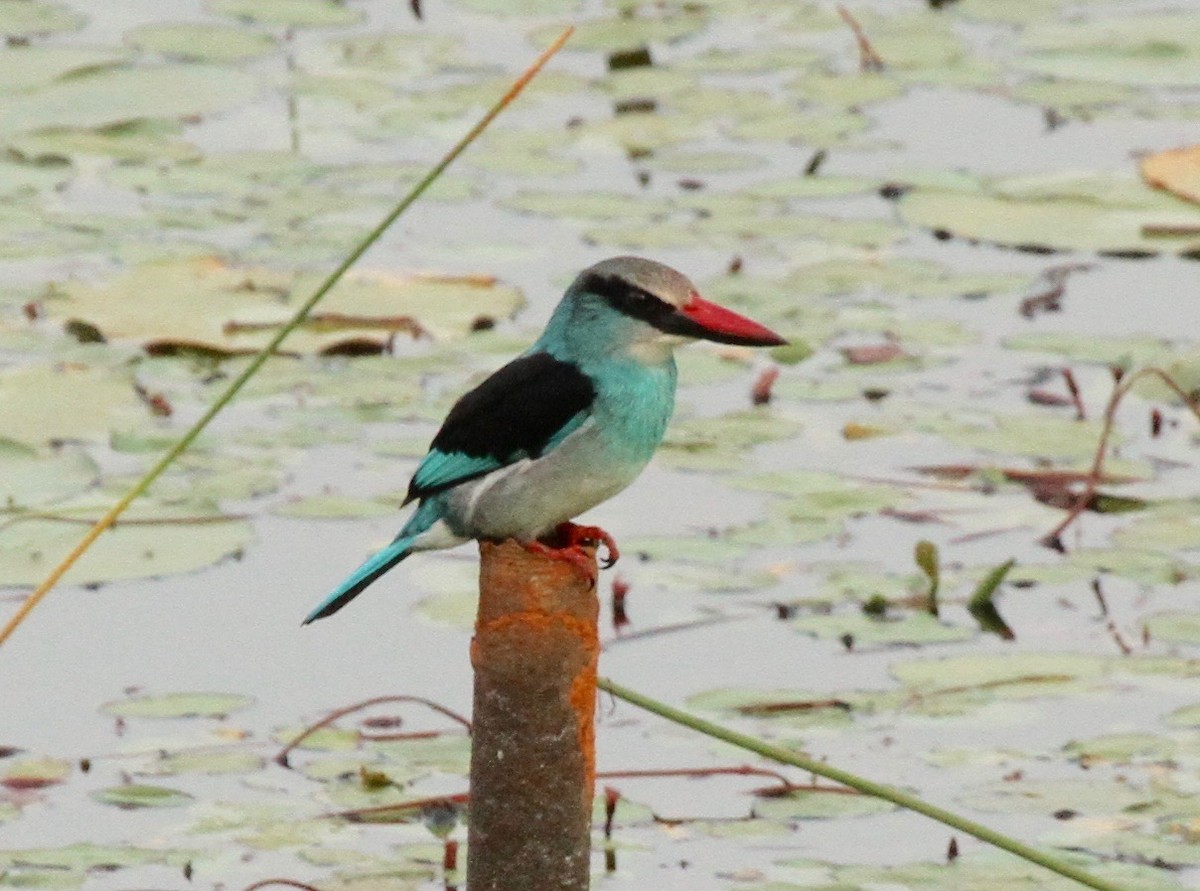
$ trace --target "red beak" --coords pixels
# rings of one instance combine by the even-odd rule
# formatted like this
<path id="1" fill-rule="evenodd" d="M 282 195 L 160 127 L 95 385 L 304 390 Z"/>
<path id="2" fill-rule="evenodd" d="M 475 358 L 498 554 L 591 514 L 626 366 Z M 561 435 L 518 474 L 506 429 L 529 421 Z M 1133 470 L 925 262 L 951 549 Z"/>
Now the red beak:
<path id="1" fill-rule="evenodd" d="M 716 342 L 752 346 L 775 346 L 787 344 L 786 340 L 768 328 L 748 318 L 714 303 L 705 300 L 693 291 L 688 302 L 676 311 L 691 331 L 683 332 L 692 336 Z"/>

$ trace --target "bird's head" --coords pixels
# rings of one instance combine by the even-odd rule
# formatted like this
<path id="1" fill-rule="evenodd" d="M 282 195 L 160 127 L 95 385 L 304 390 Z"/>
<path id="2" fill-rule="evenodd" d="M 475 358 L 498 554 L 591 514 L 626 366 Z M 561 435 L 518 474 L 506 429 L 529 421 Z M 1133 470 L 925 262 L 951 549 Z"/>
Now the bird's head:
<path id="1" fill-rule="evenodd" d="M 624 256 L 604 260 L 583 271 L 569 288 L 563 302 L 576 326 L 584 318 L 596 326 L 605 326 L 619 336 L 635 354 L 667 353 L 672 347 L 691 339 L 703 339 L 721 343 L 755 346 L 774 346 L 787 343 L 784 339 L 763 325 L 701 297 L 689 279 L 668 266 L 643 258 Z"/>

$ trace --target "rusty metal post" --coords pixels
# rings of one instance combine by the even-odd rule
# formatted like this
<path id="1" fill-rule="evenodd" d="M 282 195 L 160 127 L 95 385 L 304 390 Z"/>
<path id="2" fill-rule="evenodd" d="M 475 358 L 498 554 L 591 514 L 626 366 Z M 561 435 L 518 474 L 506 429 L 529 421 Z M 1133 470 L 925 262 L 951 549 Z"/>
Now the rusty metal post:
<path id="1" fill-rule="evenodd" d="M 591 569 L 531 552 L 512 542 L 481 542 L 480 602 L 471 653 L 475 674 L 468 837 L 467 878 L 468 891 L 528 891 L 536 888 L 587 891 L 590 877 L 591 822 L 594 779 L 594 721 L 598 643 L 595 553 L 588 548 L 582 552 Z"/>

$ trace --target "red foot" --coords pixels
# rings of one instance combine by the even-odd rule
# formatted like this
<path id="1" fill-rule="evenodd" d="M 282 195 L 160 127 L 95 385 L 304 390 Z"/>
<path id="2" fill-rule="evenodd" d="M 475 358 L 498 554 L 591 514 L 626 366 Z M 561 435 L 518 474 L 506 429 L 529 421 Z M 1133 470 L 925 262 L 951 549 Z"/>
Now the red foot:
<path id="1" fill-rule="evenodd" d="M 570 523 L 565 523 L 556 528 L 556 534 L 568 542 L 568 547 L 578 547 L 582 545 L 604 545 L 608 555 L 600 561 L 601 568 L 610 569 L 620 559 L 620 553 L 615 541 L 612 536 L 600 527 L 592 526 L 581 526 Z"/>
<path id="2" fill-rule="evenodd" d="M 569 522 L 558 525 L 552 536 L 547 536 L 548 540 L 538 540 L 524 544 L 527 550 L 555 559 L 567 561 L 578 567 L 585 575 L 592 575 L 591 562 L 579 548 L 584 545 L 603 545 L 607 551 L 607 556 L 600 561 L 600 565 L 606 569 L 611 568 L 617 561 L 620 555 L 619 550 L 613 538 L 601 528 L 590 526 L 579 526 Z"/>

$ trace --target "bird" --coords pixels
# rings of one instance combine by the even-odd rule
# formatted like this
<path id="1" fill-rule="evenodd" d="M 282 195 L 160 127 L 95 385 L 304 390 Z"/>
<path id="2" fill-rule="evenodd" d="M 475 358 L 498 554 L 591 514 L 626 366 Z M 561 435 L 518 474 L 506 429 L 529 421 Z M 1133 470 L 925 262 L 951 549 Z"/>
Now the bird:
<path id="1" fill-rule="evenodd" d="M 455 402 L 411 479 L 404 504 L 418 505 L 395 539 L 360 565 L 303 620 L 304 625 L 336 613 L 383 574 L 415 552 L 456 546 L 471 540 L 517 540 L 531 550 L 581 561 L 580 544 L 606 545 L 608 567 L 620 556 L 615 541 L 602 528 L 572 524 L 571 520 L 624 490 L 639 475 L 661 443 L 673 411 L 677 377 L 674 348 L 695 339 L 764 348 L 788 342 L 765 326 L 701 297 L 688 277 L 666 265 L 640 257 L 618 255 L 584 269 L 567 289 L 539 338 L 526 350 Z"/>

